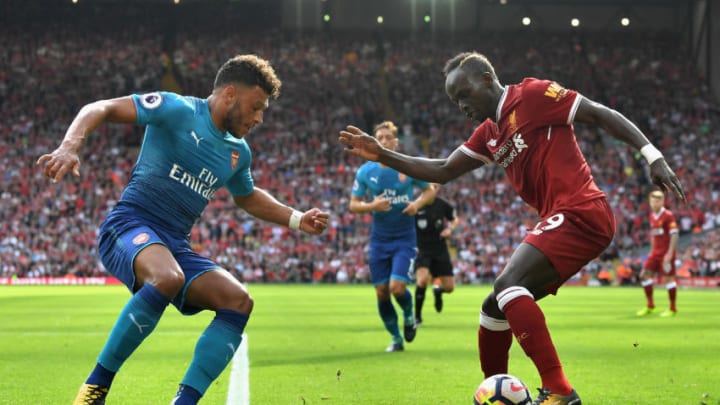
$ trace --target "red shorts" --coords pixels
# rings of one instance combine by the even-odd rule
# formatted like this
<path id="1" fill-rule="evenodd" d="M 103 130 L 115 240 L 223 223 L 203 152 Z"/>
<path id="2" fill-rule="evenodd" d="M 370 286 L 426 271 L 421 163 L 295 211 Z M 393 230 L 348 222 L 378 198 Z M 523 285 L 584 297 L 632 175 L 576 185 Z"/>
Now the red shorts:
<path id="1" fill-rule="evenodd" d="M 648 256 L 644 264 L 643 269 L 657 274 L 658 275 L 675 276 L 676 272 L 674 256 L 669 265 L 669 269 L 665 268 L 663 263 L 664 255 L 660 255 L 658 256 Z"/>
<path id="2" fill-rule="evenodd" d="M 539 222 L 534 229 L 530 230 L 524 241 L 540 250 L 550 261 L 560 276 L 560 281 L 548 287 L 547 292 L 554 295 L 560 286 L 579 271 L 589 262 L 600 255 L 612 241 L 615 231 L 615 218 L 605 197 L 586 202 L 577 206 L 552 213 Z"/>

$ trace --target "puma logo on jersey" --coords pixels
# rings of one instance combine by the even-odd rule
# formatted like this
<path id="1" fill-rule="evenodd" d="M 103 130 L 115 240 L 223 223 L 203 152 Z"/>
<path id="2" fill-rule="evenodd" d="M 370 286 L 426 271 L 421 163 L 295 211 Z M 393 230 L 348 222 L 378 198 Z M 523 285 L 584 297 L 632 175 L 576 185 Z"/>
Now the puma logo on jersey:
<path id="1" fill-rule="evenodd" d="M 370 181 L 375 183 L 378 184 L 378 178 L 376 177 L 370 177 L 369 181 L 370 179 Z"/>
<path id="2" fill-rule="evenodd" d="M 205 138 L 200 137 L 193 131 L 191 131 L 190 134 L 192 136 L 196 143 L 196 145 L 199 149 L 199 145 L 200 141 L 204 139 Z"/>

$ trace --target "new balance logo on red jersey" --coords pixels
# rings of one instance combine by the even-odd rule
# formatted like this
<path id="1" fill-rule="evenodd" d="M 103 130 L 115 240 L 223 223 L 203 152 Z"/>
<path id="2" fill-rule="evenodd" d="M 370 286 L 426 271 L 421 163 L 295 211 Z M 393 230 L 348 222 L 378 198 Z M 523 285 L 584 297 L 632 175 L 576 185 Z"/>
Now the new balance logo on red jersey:
<path id="1" fill-rule="evenodd" d="M 493 153 L 493 158 L 498 164 L 504 168 L 507 168 L 522 151 L 528 148 L 528 147 L 523 138 L 521 133 L 515 133 L 497 152 Z"/>
<path id="2" fill-rule="evenodd" d="M 520 133 L 516 133 L 513 137 L 513 142 L 515 147 L 518 151 L 519 152 L 527 148 L 528 148 L 528 146 L 525 142 Z"/>

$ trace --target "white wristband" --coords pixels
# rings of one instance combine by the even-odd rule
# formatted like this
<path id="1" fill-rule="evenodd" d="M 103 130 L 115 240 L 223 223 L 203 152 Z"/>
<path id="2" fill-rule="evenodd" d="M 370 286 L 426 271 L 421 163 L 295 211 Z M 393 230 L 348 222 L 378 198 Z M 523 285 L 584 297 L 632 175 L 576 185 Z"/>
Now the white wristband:
<path id="1" fill-rule="evenodd" d="M 290 217 L 288 227 L 295 230 L 300 230 L 301 220 L 302 222 L 303 213 L 299 211 L 295 210 L 294 209 Z"/>
<path id="2" fill-rule="evenodd" d="M 655 161 L 663 157 L 662 153 L 654 146 L 651 144 L 647 144 L 640 149 L 641 154 L 642 154 L 649 164 L 651 164 Z"/>

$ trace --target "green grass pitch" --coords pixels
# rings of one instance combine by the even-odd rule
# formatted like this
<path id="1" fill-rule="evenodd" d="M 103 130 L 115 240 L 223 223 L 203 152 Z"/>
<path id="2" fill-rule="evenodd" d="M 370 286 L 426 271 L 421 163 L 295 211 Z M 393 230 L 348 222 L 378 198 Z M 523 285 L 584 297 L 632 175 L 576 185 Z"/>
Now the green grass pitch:
<path id="1" fill-rule="evenodd" d="M 248 285 L 256 304 L 248 328 L 250 403 L 263 405 L 368 404 L 408 405 L 413 404 L 472 404 L 472 394 L 483 378 L 477 360 L 476 338 L 479 307 L 490 286 L 461 286 L 445 298 L 445 310 L 440 315 L 434 312 L 431 293 L 425 303 L 424 322 L 415 341 L 401 353 L 384 353 L 389 338 L 378 317 L 372 286 Z M 680 290 L 678 294 L 679 316 L 667 319 L 656 316 L 637 318 L 634 314 L 645 302 L 641 288 L 603 288 L 563 287 L 559 295 L 540 301 L 568 376 L 586 404 L 720 404 L 720 290 Z M 123 287 L 32 287 L 0 287 L 0 404 L 69 404 L 92 366 L 117 315 L 130 295 Z M 191 358 L 196 339 L 212 316 L 209 312 L 186 318 L 170 307 L 153 334 L 126 363 L 116 379 L 107 401 L 109 405 L 168 404 Z M 532 388 L 540 385 L 534 367 L 516 343 L 512 346 L 510 370 Z M 230 374 L 230 366 L 204 396 L 203 404 L 226 404 Z M 663 310 L 668 298 L 664 288 L 656 288 L 656 304 Z"/>

